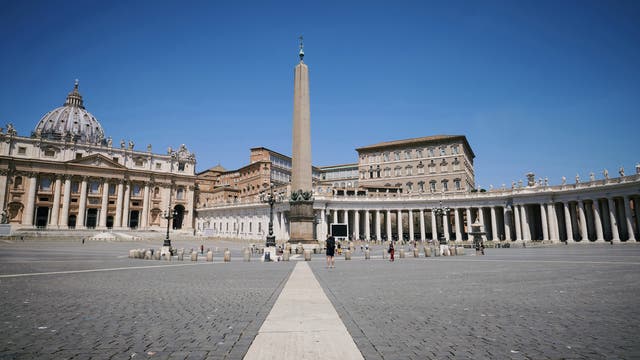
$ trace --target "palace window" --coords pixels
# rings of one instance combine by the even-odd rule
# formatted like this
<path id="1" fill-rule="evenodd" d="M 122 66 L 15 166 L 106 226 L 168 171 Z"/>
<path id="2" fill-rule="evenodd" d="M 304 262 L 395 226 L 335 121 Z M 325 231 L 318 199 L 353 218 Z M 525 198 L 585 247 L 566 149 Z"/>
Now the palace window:
<path id="1" fill-rule="evenodd" d="M 443 191 L 448 191 L 448 180 L 444 180 L 443 179 L 442 184 Z"/>
<path id="2" fill-rule="evenodd" d="M 50 191 L 51 189 L 51 179 L 47 177 L 43 177 L 40 181 L 40 190 L 45 191 Z"/>
<path id="3" fill-rule="evenodd" d="M 440 150 L 440 155 L 442 156 L 446 155 L 446 147 L 441 147 Z"/>
<path id="4" fill-rule="evenodd" d="M 459 154 L 459 147 L 457 145 L 453 145 L 452 148 L 452 153 L 455 154 Z"/>
<path id="5" fill-rule="evenodd" d="M 386 152 L 383 154 L 383 158 L 385 162 L 388 161 L 389 161 L 389 154 L 390 153 Z"/>
<path id="6" fill-rule="evenodd" d="M 416 150 L 417 156 L 418 158 L 422 158 L 423 156 L 423 151 L 422 149 L 418 149 Z"/>
<path id="7" fill-rule="evenodd" d="M 176 194 L 176 199 L 179 200 L 183 200 L 184 198 L 184 188 L 178 188 Z"/>
<path id="8" fill-rule="evenodd" d="M 454 189 L 457 190 L 461 190 L 461 180 L 459 179 L 454 179 Z"/>
<path id="9" fill-rule="evenodd" d="M 18 155 L 26 155 L 26 147 L 18 147 Z"/>
<path id="10" fill-rule="evenodd" d="M 132 190 L 132 196 L 140 196 L 141 190 L 141 189 L 140 185 L 136 184 L 134 184 Z"/>
<path id="11" fill-rule="evenodd" d="M 89 185 L 89 192 L 92 194 L 97 194 L 99 193 L 100 185 L 97 181 L 91 181 Z"/>
<path id="12" fill-rule="evenodd" d="M 396 167 L 395 170 L 395 174 L 393 174 L 397 177 L 401 176 L 401 169 L 400 167 Z"/>
<path id="13" fill-rule="evenodd" d="M 47 157 L 54 157 L 55 155 L 55 150 L 51 149 L 45 149 L 44 152 L 44 156 Z"/>
<path id="14" fill-rule="evenodd" d="M 116 191 L 116 185 L 114 184 L 109 184 L 108 187 L 109 187 L 108 190 L 108 194 L 111 195 L 115 195 Z"/>
<path id="15" fill-rule="evenodd" d="M 394 158 L 396 161 L 400 160 L 400 152 L 395 152 L 394 154 Z"/>
<path id="16" fill-rule="evenodd" d="M 429 157 L 433 157 L 434 155 L 434 150 L 433 148 L 429 148 L 428 151 L 428 155 Z"/>
<path id="17" fill-rule="evenodd" d="M 411 150 L 406 150 L 405 153 L 405 159 L 407 160 L 411 159 Z"/>
<path id="18" fill-rule="evenodd" d="M 77 182 L 72 182 L 71 185 L 71 192 L 76 194 L 79 193 L 79 185 L 81 185 Z"/>
<path id="19" fill-rule="evenodd" d="M 388 167 L 384 169 L 384 176 L 386 177 L 390 177 L 391 175 L 391 168 L 388 168 Z"/>
<path id="20" fill-rule="evenodd" d="M 419 183 L 418 181 L 418 190 L 421 192 L 425 191 L 424 190 L 424 181 L 420 181 Z"/>
<path id="21" fill-rule="evenodd" d="M 453 162 L 453 170 L 460 170 L 460 163 L 456 157 Z"/>
<path id="22" fill-rule="evenodd" d="M 409 176 L 413 175 L 412 172 L 412 168 L 411 166 L 407 166 L 405 169 L 406 175 Z"/>
<path id="23" fill-rule="evenodd" d="M 413 183 L 411 182 L 407 182 L 406 185 L 408 191 L 412 191 L 413 187 Z"/>
<path id="24" fill-rule="evenodd" d="M 435 192 L 436 190 L 436 181 L 430 181 L 430 190 L 431 192 Z"/>

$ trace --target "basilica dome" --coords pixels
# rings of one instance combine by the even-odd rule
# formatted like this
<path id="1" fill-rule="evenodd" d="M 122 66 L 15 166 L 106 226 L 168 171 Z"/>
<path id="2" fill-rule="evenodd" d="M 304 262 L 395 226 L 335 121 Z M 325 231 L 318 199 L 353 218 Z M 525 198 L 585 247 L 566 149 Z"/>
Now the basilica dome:
<path id="1" fill-rule="evenodd" d="M 34 131 L 34 136 L 55 140 L 64 140 L 96 144 L 105 142 L 104 133 L 102 127 L 96 118 L 86 110 L 83 104 L 83 100 L 78 90 L 78 81 L 76 80 L 73 91 L 69 93 L 63 106 L 57 108 L 49 112 L 43 116 L 37 125 Z"/>

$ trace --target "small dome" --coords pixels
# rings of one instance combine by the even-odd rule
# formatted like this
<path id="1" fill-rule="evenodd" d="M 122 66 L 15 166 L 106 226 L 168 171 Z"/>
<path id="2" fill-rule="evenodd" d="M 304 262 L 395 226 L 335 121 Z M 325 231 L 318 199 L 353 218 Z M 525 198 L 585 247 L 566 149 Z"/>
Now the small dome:
<path id="1" fill-rule="evenodd" d="M 36 136 L 56 140 L 66 140 L 97 144 L 104 142 L 104 132 L 101 125 L 95 117 L 84 108 L 82 97 L 78 91 L 78 81 L 76 80 L 73 91 L 69 93 L 63 106 L 50 111 L 41 118 L 34 131 Z"/>

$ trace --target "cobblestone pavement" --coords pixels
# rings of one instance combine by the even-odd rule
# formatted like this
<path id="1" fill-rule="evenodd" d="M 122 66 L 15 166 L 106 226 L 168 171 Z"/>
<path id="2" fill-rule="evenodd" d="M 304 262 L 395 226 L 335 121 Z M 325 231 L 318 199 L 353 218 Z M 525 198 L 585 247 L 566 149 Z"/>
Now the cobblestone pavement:
<path id="1" fill-rule="evenodd" d="M 422 259 L 404 258 L 393 263 L 381 260 L 338 261 L 335 269 L 326 269 L 323 262 L 310 262 L 314 272 L 366 359 L 623 359 L 640 358 L 640 246 L 582 246 L 529 249 L 488 249 L 486 256 L 465 256 Z"/>
<path id="2" fill-rule="evenodd" d="M 77 244 L 33 242 L 25 244 L 0 244 L 0 274 L 6 275 L 26 272 L 57 271 L 121 267 L 160 266 L 156 268 L 15 277 L 0 277 L 0 359 L 137 359 L 142 358 L 165 359 L 238 359 L 244 356 L 292 270 L 294 263 L 263 264 L 256 261 L 245 263 L 236 258 L 229 263 L 199 261 L 196 266 L 188 262 L 173 262 L 170 267 L 166 261 L 150 261 L 121 258 L 128 250 L 141 244 L 111 243 L 88 244 L 83 247 Z"/>

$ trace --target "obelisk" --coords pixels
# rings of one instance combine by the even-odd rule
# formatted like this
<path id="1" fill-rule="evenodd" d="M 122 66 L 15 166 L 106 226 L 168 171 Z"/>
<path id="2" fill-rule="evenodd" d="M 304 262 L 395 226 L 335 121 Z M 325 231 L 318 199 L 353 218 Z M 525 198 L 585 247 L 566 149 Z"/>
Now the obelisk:
<path id="1" fill-rule="evenodd" d="M 307 244 L 316 243 L 313 235 L 314 219 L 312 189 L 311 138 L 310 140 L 310 112 L 308 67 L 303 61 L 304 53 L 302 37 L 300 37 L 299 63 L 295 66 L 294 77 L 294 101 L 292 143 L 292 165 L 290 211 L 290 242 Z"/>

